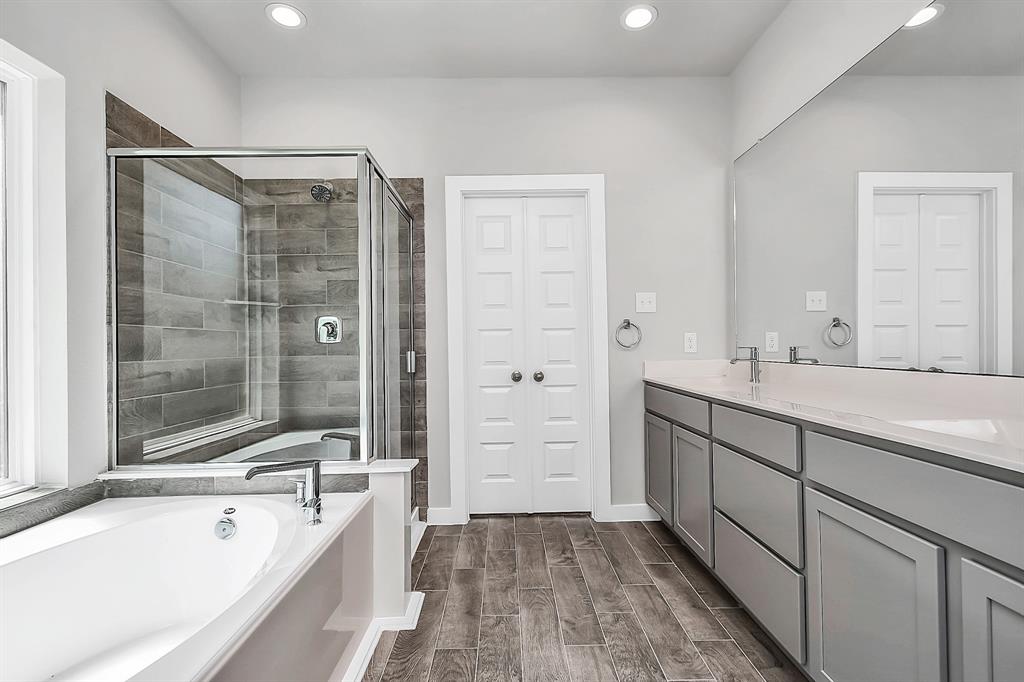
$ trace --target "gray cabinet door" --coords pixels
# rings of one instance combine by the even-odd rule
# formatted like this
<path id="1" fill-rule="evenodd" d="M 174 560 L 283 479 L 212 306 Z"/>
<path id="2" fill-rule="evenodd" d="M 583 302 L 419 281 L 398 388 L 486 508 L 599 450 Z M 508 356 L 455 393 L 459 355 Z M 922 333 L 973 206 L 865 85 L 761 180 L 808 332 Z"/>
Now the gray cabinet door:
<path id="1" fill-rule="evenodd" d="M 659 514 L 666 523 L 671 523 L 672 517 L 672 426 L 669 422 L 650 413 L 645 413 L 645 495 L 647 503 Z"/>
<path id="2" fill-rule="evenodd" d="M 903 682 L 940 682 L 946 679 L 944 549 L 809 488 L 805 493 L 807 558 L 809 671 L 820 682 L 863 682 L 867 680 L 899 680 Z"/>
<path id="3" fill-rule="evenodd" d="M 711 454 L 709 440 L 674 425 L 672 432 L 672 449 L 674 461 L 673 512 L 672 527 L 684 542 L 709 565 L 713 565 L 712 538 Z"/>
<path id="4" fill-rule="evenodd" d="M 1017 682 L 1024 673 L 1024 584 L 1018 582 L 967 559 L 961 559 L 964 680 L 974 682 Z"/>

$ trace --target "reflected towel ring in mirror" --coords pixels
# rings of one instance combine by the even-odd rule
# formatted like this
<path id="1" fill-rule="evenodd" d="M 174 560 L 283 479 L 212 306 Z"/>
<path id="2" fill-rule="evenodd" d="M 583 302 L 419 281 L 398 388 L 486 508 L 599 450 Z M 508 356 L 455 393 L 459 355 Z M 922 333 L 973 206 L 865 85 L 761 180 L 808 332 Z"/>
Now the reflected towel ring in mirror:
<path id="1" fill-rule="evenodd" d="M 851 325 L 843 321 L 838 317 L 833 317 L 831 323 L 826 327 L 824 336 L 827 342 L 836 348 L 843 347 L 851 343 L 853 339 L 853 331 Z M 842 337 L 838 341 L 834 334 L 837 329 L 842 333 Z"/>
<path id="2" fill-rule="evenodd" d="M 632 349 L 638 346 L 642 340 L 642 333 L 641 329 L 627 318 L 625 318 L 616 329 L 614 336 L 615 340 L 619 346 L 625 349 Z M 632 330 L 632 339 L 622 340 L 623 332 L 628 332 Z"/>

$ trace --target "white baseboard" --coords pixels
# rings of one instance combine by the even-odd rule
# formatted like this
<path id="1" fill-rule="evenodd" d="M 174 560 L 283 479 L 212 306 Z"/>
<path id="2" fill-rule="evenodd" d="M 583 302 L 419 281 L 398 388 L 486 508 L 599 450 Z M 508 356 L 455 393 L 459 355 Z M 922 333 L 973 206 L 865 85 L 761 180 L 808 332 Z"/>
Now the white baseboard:
<path id="1" fill-rule="evenodd" d="M 428 525 L 458 525 L 468 523 L 468 514 L 457 512 L 454 508 L 450 507 L 441 508 L 433 507 L 428 508 L 428 517 L 427 521 Z"/>
<path id="2" fill-rule="evenodd" d="M 596 521 L 603 522 L 632 521 L 651 521 L 660 520 L 660 516 L 646 503 L 637 503 L 633 504 L 612 504 L 607 509 L 593 512 L 593 516 Z"/>
<path id="3" fill-rule="evenodd" d="M 410 521 L 411 529 L 411 551 L 415 553 L 424 534 L 427 526 L 427 522 L 420 521 L 419 514 L 419 508 L 417 507 L 412 510 Z"/>
<path id="4" fill-rule="evenodd" d="M 383 631 L 392 630 L 415 630 L 425 595 L 421 592 L 408 592 L 405 597 L 406 605 L 406 612 L 402 616 L 378 618 L 372 620 L 360 641 L 349 667 L 340 678 L 343 682 L 360 682 L 364 676 Z"/>

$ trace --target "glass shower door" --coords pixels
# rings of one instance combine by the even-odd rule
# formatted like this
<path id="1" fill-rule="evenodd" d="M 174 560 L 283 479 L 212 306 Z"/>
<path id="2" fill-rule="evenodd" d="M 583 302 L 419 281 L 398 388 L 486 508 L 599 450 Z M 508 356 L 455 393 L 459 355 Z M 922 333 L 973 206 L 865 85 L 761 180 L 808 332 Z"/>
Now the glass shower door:
<path id="1" fill-rule="evenodd" d="M 412 220 L 389 188 L 386 193 L 384 205 L 384 255 L 385 261 L 384 284 L 384 351 L 387 388 L 387 416 L 388 458 L 414 457 L 412 432 L 414 402 L 413 359 L 412 250 Z"/>

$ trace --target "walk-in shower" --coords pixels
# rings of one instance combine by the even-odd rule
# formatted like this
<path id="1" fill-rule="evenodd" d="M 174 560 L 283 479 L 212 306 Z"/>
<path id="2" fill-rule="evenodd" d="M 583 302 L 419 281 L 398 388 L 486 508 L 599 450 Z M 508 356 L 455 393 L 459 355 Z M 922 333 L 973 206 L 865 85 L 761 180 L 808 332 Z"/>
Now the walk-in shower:
<path id="1" fill-rule="evenodd" d="M 108 150 L 110 199 L 111 404 L 112 466 L 309 459 L 365 461 L 388 457 L 412 457 L 415 354 L 413 327 L 412 215 L 398 190 L 366 148 L 121 148 Z"/>

